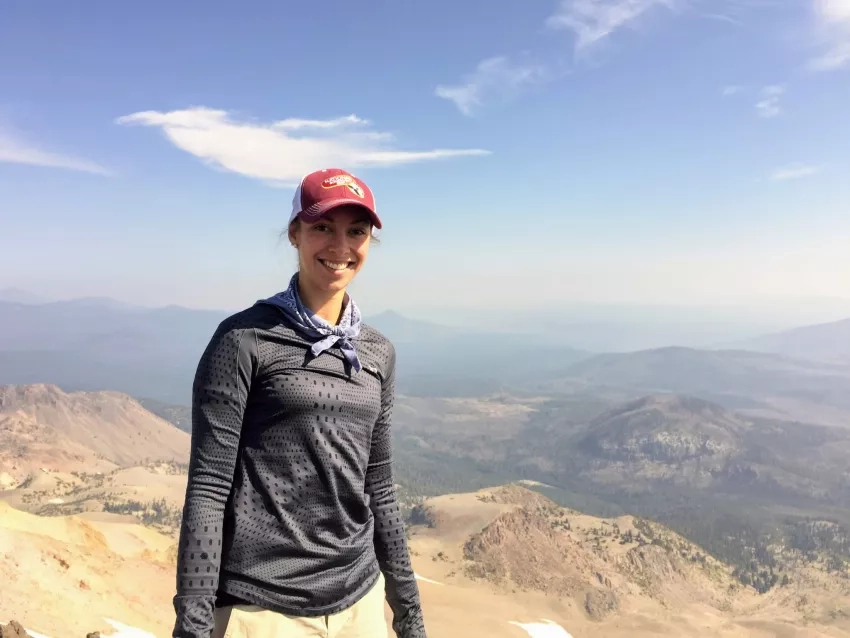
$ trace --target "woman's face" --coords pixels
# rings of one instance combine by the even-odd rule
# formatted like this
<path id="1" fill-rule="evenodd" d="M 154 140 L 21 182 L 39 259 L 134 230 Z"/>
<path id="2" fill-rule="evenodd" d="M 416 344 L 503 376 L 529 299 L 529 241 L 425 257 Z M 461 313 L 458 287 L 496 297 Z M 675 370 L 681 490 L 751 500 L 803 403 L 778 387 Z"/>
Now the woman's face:
<path id="1" fill-rule="evenodd" d="M 363 266 L 367 258 L 370 244 L 371 226 L 368 215 L 361 207 L 344 205 L 333 209 L 315 222 L 298 221 L 290 230 L 290 239 L 297 247 L 299 254 L 299 282 L 310 290 L 329 293 L 345 290 Z"/>

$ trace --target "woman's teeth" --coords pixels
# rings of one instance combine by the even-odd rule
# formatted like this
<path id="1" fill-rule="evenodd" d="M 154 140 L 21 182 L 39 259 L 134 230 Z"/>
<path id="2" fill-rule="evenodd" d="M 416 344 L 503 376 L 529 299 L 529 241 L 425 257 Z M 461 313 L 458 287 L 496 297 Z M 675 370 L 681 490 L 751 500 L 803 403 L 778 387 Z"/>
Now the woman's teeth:
<path id="1" fill-rule="evenodd" d="M 349 262 L 332 262 L 324 260 L 320 260 L 322 264 L 332 270 L 338 271 L 347 269 L 349 266 Z"/>

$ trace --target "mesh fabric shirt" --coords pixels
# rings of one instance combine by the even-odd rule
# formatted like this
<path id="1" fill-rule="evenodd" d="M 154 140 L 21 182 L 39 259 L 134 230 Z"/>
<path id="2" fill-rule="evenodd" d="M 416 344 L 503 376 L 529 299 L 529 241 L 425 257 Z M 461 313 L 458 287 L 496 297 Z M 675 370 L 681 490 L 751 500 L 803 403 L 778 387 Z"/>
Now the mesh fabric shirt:
<path id="1" fill-rule="evenodd" d="M 235 599 L 294 616 L 324 616 L 349 608 L 366 594 L 383 571 L 395 632 L 399 638 L 425 638 L 418 588 L 410 562 L 403 521 L 394 490 L 392 466 L 391 417 L 394 395 L 395 351 L 391 343 L 376 330 L 364 324 L 354 346 L 364 369 L 351 375 L 338 347 L 312 357 L 309 343 L 287 324 L 283 314 L 271 306 L 256 305 L 221 322 L 200 360 L 193 385 L 192 448 L 178 554 L 174 638 L 209 638 L 214 628 L 214 612 L 217 598 Z"/>

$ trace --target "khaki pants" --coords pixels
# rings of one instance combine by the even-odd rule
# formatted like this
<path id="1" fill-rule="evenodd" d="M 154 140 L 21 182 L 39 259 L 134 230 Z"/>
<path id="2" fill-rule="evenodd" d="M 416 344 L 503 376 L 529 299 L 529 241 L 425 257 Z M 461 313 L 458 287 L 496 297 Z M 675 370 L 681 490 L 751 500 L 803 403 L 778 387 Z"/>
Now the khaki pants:
<path id="1" fill-rule="evenodd" d="M 335 614 L 316 617 L 295 617 L 275 612 L 252 605 L 240 605 L 217 608 L 215 614 L 215 629 L 211 638 L 388 638 L 388 633 L 384 613 L 385 591 L 383 574 L 365 596 L 351 607 Z"/>

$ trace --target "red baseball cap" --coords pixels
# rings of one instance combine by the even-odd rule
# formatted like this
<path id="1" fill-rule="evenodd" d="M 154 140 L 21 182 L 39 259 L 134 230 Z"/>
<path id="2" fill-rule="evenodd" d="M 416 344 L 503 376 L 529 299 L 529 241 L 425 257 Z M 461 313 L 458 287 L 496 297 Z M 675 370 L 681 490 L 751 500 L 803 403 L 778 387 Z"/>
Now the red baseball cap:
<path id="1" fill-rule="evenodd" d="M 374 195 L 364 182 L 343 169 L 335 168 L 326 168 L 308 174 L 301 181 L 293 197 L 292 210 L 289 220 L 290 225 L 296 217 L 308 222 L 313 222 L 334 208 L 341 205 L 355 205 L 366 209 L 373 224 L 378 229 L 382 228 L 382 223 L 376 212 Z"/>

